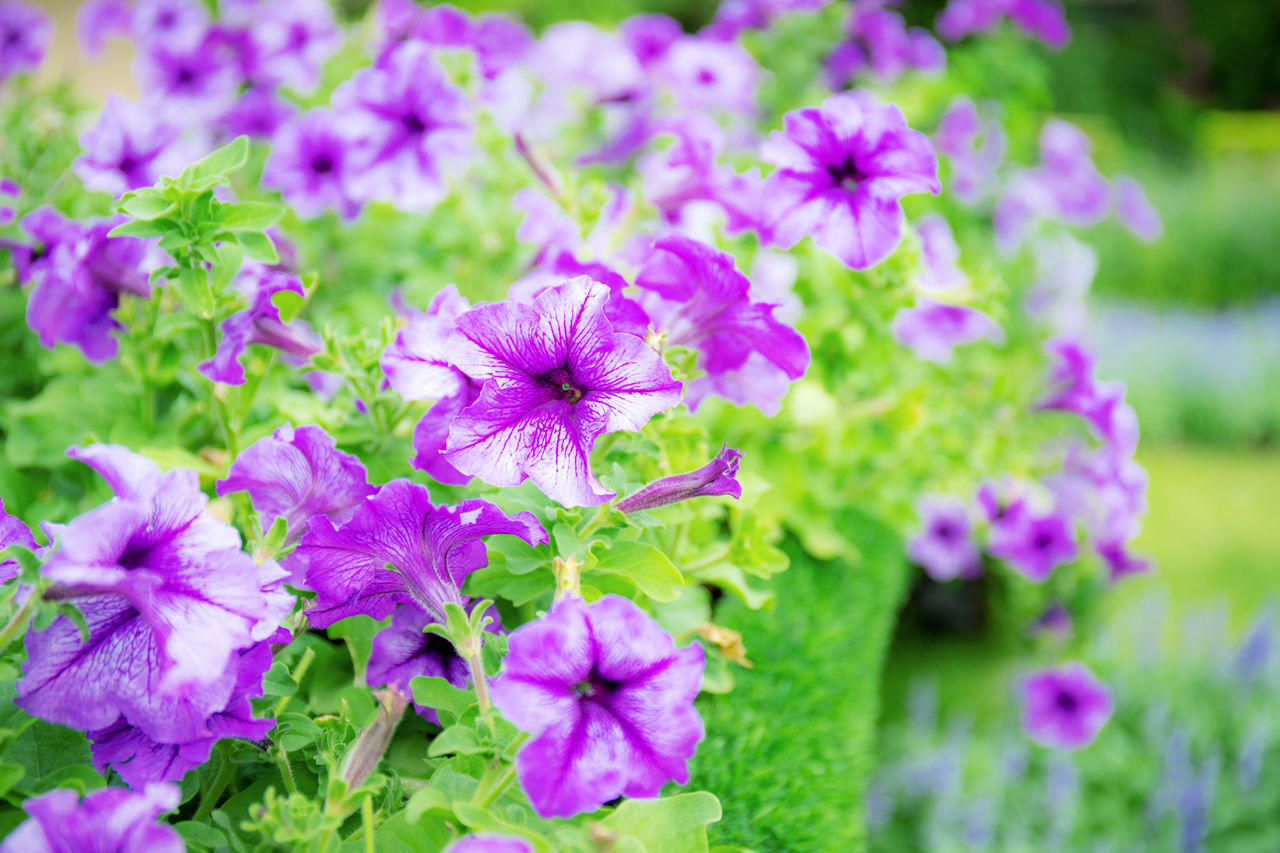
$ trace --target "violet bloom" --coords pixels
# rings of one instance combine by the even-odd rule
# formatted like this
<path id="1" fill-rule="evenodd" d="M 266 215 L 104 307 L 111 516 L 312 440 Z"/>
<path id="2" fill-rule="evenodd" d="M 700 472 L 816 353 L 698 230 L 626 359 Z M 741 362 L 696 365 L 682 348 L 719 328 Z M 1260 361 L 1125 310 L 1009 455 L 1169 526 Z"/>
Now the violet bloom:
<path id="1" fill-rule="evenodd" d="M 918 221 L 915 226 L 921 242 L 923 271 L 914 278 L 915 287 L 927 292 L 944 293 L 961 288 L 968 281 L 967 277 L 959 265 L 959 249 L 950 225 L 944 217 L 936 214 L 929 214 Z"/>
<path id="2" fill-rule="evenodd" d="M 755 98 L 759 75 L 759 67 L 754 58 L 740 44 L 695 37 L 682 37 L 671 46 L 654 68 L 656 75 L 671 93 L 680 108 L 694 112 L 724 111 L 749 117 L 755 112 Z"/>
<path id="3" fill-rule="evenodd" d="M 102 191 L 118 196 L 129 190 L 153 185 L 162 175 L 176 176 L 185 164 L 186 154 L 178 144 L 179 129 L 164 119 L 154 105 L 136 104 L 112 93 L 95 124 L 82 134 L 79 141 L 83 153 L 71 165 L 88 190 Z"/>
<path id="4" fill-rule="evenodd" d="M 696 470 L 663 478 L 648 485 L 616 504 L 616 508 L 623 513 L 630 513 L 654 508 L 700 496 L 728 495 L 736 499 L 741 498 L 741 487 L 736 478 L 742 453 L 738 450 L 723 447 L 714 459 Z"/>
<path id="5" fill-rule="evenodd" d="M 1073 619 L 1069 610 L 1059 603 L 1053 603 L 1045 610 L 1032 626 L 1032 632 L 1036 634 L 1048 634 L 1063 640 L 1070 635 L 1073 629 Z"/>
<path id="6" fill-rule="evenodd" d="M 1113 702 L 1109 689 L 1082 664 L 1071 663 L 1035 673 L 1022 684 L 1023 708 L 1022 722 L 1024 730 L 1031 739 L 1046 746 L 1069 750 L 1086 746 L 1091 743 L 1112 714 Z"/>
<path id="7" fill-rule="evenodd" d="M 1121 224 L 1144 242 L 1153 242 L 1161 238 L 1163 231 L 1163 226 L 1158 212 L 1148 198 L 1140 183 L 1131 176 L 1124 175 L 1115 177 L 1113 185 L 1114 205 L 1115 213 Z"/>
<path id="8" fill-rule="evenodd" d="M 492 687 L 492 701 L 507 720 L 534 737 L 516 754 L 517 776 L 535 811 L 542 817 L 569 817 L 596 809 L 616 797 L 656 797 L 666 781 L 687 782 L 687 762 L 704 736 L 704 725 L 694 705 L 705 666 L 704 650 L 697 643 L 678 650 L 672 637 L 630 600 L 610 594 L 592 605 L 571 597 L 560 602 L 544 617 L 514 630 L 509 638 L 509 652 Z"/>
<path id="9" fill-rule="evenodd" d="M 287 521 L 287 543 L 296 543 L 306 531 L 312 518 L 322 516 L 339 526 L 349 520 L 361 502 L 377 490 L 367 482 L 367 470 L 356 456 L 336 450 L 336 441 L 319 426 L 307 425 L 296 428 L 286 424 L 242 451 L 229 468 L 227 477 L 217 482 L 217 493 L 221 496 L 240 491 L 248 491 L 263 531 L 269 530 L 278 517 Z"/>
<path id="10" fill-rule="evenodd" d="M 221 116 L 219 122 L 225 135 L 232 138 L 242 135 L 263 139 L 271 139 L 282 126 L 297 114 L 297 109 L 268 86 L 255 86 L 242 93 L 231 108 Z"/>
<path id="11" fill-rule="evenodd" d="M 132 17 L 131 10 L 128 0 L 87 0 L 78 10 L 76 16 L 77 37 L 83 51 L 90 57 L 96 57 L 110 38 L 117 36 L 125 36 L 130 33 Z"/>
<path id="12" fill-rule="evenodd" d="M 22 193 L 20 186 L 10 179 L 0 178 L 0 226 L 7 225 L 16 218 L 16 209 L 8 203 L 8 199 L 18 200 Z M 0 248 L 13 248 L 11 244 L 4 242 L 0 244 Z"/>
<path id="13" fill-rule="evenodd" d="M 179 46 L 157 42 L 139 53 L 134 62 L 134 73 L 145 96 L 156 102 L 166 117 L 178 123 L 199 125 L 223 113 L 233 103 L 239 84 L 235 71 L 212 38 L 189 46 Z"/>
<path id="14" fill-rule="evenodd" d="M 3 499 L 0 499 L 0 552 L 12 545 L 19 545 L 35 551 L 36 544 L 28 527 L 19 519 L 7 513 L 4 507 Z M 20 567 L 16 560 L 0 560 L 0 583 L 6 583 L 19 575 Z"/>
<path id="15" fill-rule="evenodd" d="M 0 853 L 83 853 L 87 851 L 111 851 L 115 853 L 183 853 L 185 845 L 180 835 L 169 825 L 158 822 L 159 816 L 178 807 L 180 791 L 176 785 L 154 784 L 139 793 L 119 788 L 104 788 L 88 793 L 82 800 L 74 789 L 60 789 L 26 800 L 23 806 L 29 817 L 0 843 Z"/>
<path id="16" fill-rule="evenodd" d="M 692 410 L 710 393 L 719 394 L 736 403 L 755 405 L 767 414 L 776 413 L 787 387 L 805 373 L 810 357 L 807 343 L 797 331 L 773 318 L 773 305 L 751 302 L 749 280 L 735 268 L 733 256 L 682 235 L 670 234 L 655 240 L 635 280 L 646 292 L 643 304 L 656 329 L 665 332 L 670 343 L 699 349 L 699 365 L 708 375 L 691 383 L 686 401 Z"/>
<path id="17" fill-rule="evenodd" d="M 1096 552 L 1102 559 L 1108 571 L 1108 576 L 1113 582 L 1133 574 L 1143 574 L 1149 572 L 1153 566 L 1151 560 L 1135 554 L 1129 550 L 1128 543 L 1121 541 L 1097 542 L 1094 547 Z"/>
<path id="18" fill-rule="evenodd" d="M 989 547 L 990 554 L 1008 562 L 1011 568 L 1033 582 L 1040 583 L 1047 579 L 1056 567 L 1076 558 L 1078 550 L 1073 529 L 1069 520 L 1058 514 L 1036 514 L 1028 513 L 1016 523 L 993 529 Z"/>
<path id="19" fill-rule="evenodd" d="M 466 378 L 462 391 L 436 401 L 417 423 L 413 435 L 414 456 L 410 460 L 413 467 L 426 473 L 438 482 L 449 485 L 467 485 L 473 477 L 461 472 L 448 461 L 445 455 L 450 427 L 459 413 L 477 401 L 481 387 Z"/>
<path id="20" fill-rule="evenodd" d="M 938 496 L 926 496 L 921 500 L 918 510 L 923 526 L 908 542 L 907 552 L 912 561 L 920 565 L 933 580 L 943 582 L 959 577 L 973 577 L 980 571 L 980 556 L 973 538 L 971 521 L 967 505 L 958 499 Z"/>
<path id="21" fill-rule="evenodd" d="M 934 146 L 950 160 L 951 174 L 947 190 L 963 204 L 971 206 L 981 201 L 995 186 L 998 168 L 1004 160 L 1006 138 L 998 122 L 992 118 L 980 116 L 977 108 L 969 98 L 961 96 L 954 99 L 945 112 L 933 137 Z"/>
<path id="22" fill-rule="evenodd" d="M 940 191 L 936 159 L 926 136 L 909 128 L 898 106 L 881 103 L 865 91 L 830 96 L 820 107 L 789 112 L 784 118 L 785 131 L 774 131 L 762 146 L 761 158 L 780 167 L 767 179 L 765 193 L 777 211 L 772 224 L 775 244 L 788 249 L 810 233 L 818 245 L 855 269 L 866 269 L 887 258 L 901 241 L 905 218 L 899 199 L 905 194 Z"/>
<path id="23" fill-rule="evenodd" d="M 36 70 L 43 60 L 53 34 L 53 25 L 47 14 L 38 7 L 16 0 L 0 0 L 0 83 L 14 74 Z"/>
<path id="24" fill-rule="evenodd" d="M 177 48 L 191 48 L 197 46 L 205 37 L 208 31 L 208 14 L 204 4 L 198 0 L 136 0 L 133 7 L 132 31 L 136 40 L 143 46 L 162 45 Z"/>
<path id="25" fill-rule="evenodd" d="M 359 71 L 333 93 L 332 102 L 338 120 L 360 144 L 353 152 L 359 168 L 351 175 L 355 194 L 363 200 L 385 200 L 408 212 L 427 212 L 447 195 L 445 177 L 472 149 L 472 116 L 466 93 L 453 84 L 426 44 L 409 42 L 401 45 L 380 59 L 377 65 Z"/>
<path id="26" fill-rule="evenodd" d="M 514 836 L 486 834 L 470 835 L 458 840 L 445 849 L 445 853 L 533 853 L 533 849 L 525 839 Z"/>
<path id="27" fill-rule="evenodd" d="M 901 14 L 872 4 L 861 6 L 855 5 L 846 27 L 846 38 L 826 60 L 827 81 L 833 89 L 844 88 L 856 74 L 869 71 L 882 81 L 892 81 L 910 68 L 931 72 L 941 71 L 945 65 L 945 52 L 928 31 L 917 27 L 908 30 Z"/>
<path id="28" fill-rule="evenodd" d="M 332 209 L 345 218 L 352 218 L 359 212 L 361 205 L 353 195 L 352 182 L 355 171 L 353 155 L 354 142 L 348 128 L 329 110 L 313 109 L 282 126 L 273 141 L 271 153 L 264 166 L 263 184 L 280 190 L 285 201 L 303 217 L 316 217 L 326 209 Z"/>
<path id="29" fill-rule="evenodd" d="M 249 28 L 257 59 L 255 80 L 285 86 L 301 93 L 308 93 L 315 89 L 325 62 L 338 50 L 342 42 L 341 32 L 334 21 L 331 4 L 325 0 L 276 0 L 261 6 L 253 16 Z"/>
<path id="30" fill-rule="evenodd" d="M 1036 276 L 1025 302 L 1027 314 L 1048 324 L 1056 335 L 1079 336 L 1088 333 L 1089 321 L 1086 298 L 1098 268 L 1098 257 L 1091 247 L 1065 231 L 1059 231 L 1048 237 L 1038 239 L 1033 245 L 1036 269 Z"/>
<path id="31" fill-rule="evenodd" d="M 81 730 L 95 731 L 114 725 L 122 717 L 160 742 L 179 743 L 205 735 L 207 717 L 226 708 L 235 688 L 238 651 L 270 636 L 294 605 L 294 596 L 278 586 L 284 572 L 272 563 L 259 567 L 243 550 L 236 530 L 205 512 L 207 501 L 192 470 L 161 472 L 153 461 L 116 445 L 94 445 L 67 451 L 105 477 L 117 497 L 65 525 L 46 525 L 53 547 L 40 572 L 56 584 L 47 595 L 76 603 L 90 631 L 87 643 L 71 620 L 60 616 L 49 628 L 26 635 L 27 658 L 17 688 L 17 704 L 33 716 Z M 173 698 L 181 698 L 182 713 L 176 713 Z"/>
<path id="32" fill-rule="evenodd" d="M 649 68 L 662 58 L 684 35 L 681 25 L 675 19 L 663 14 L 640 14 L 629 17 L 618 24 L 618 32 L 642 67 Z"/>
<path id="33" fill-rule="evenodd" d="M 986 314 L 970 306 L 953 305 L 921 297 L 915 307 L 899 309 L 892 320 L 891 330 L 896 340 L 909 348 L 921 359 L 940 364 L 950 363 L 955 347 L 984 340 L 1000 344 L 1004 339 L 1003 330 Z"/>
<path id="34" fill-rule="evenodd" d="M 468 300 L 459 294 L 455 285 L 449 284 L 434 296 L 425 312 L 413 316 L 383 353 L 380 366 L 391 387 L 407 400 L 440 400 L 460 394 L 468 380 L 452 363 L 447 344 L 456 327 L 457 318 L 472 308 Z"/>
<path id="35" fill-rule="evenodd" d="M 1052 48 L 1059 49 L 1064 48 L 1070 38 L 1070 30 L 1060 5 L 1052 0 L 951 0 L 937 19 L 937 31 L 949 41 L 957 41 L 967 36 L 992 30 L 1007 18 L 1026 33 L 1039 39 Z"/>
<path id="36" fill-rule="evenodd" d="M 532 513 L 522 512 L 509 516 L 485 500 L 469 499 L 454 507 L 434 506 L 426 487 L 403 480 L 395 480 L 380 487 L 376 494 L 359 504 L 353 516 L 339 528 L 325 517 L 315 516 L 293 557 L 305 568 L 307 585 L 318 593 L 308 614 L 311 625 L 321 628 L 348 616 L 364 613 L 378 620 L 387 617 L 399 603 L 413 603 L 438 621 L 445 621 L 445 603 L 464 604 L 459 590 L 467 574 L 488 564 L 482 537 L 495 534 L 515 535 L 532 545 L 548 542 L 546 533 Z"/>
<path id="37" fill-rule="evenodd" d="M 589 454 L 596 438 L 606 432 L 641 429 L 652 416 L 679 403 L 681 388 L 660 356 L 635 335 L 615 332 L 605 314 L 610 288 L 580 276 L 543 292 L 528 306 L 509 301 L 477 307 L 459 317 L 449 348 L 456 366 L 483 388 L 477 401 L 459 414 L 450 427 L 446 459 L 462 473 L 474 475 L 495 486 L 514 486 L 528 478 L 553 500 L 569 506 L 600 504 L 614 497 L 590 471 Z"/>
<path id="38" fill-rule="evenodd" d="M 261 344 L 304 359 L 309 358 L 322 349 L 318 337 L 299 321 L 287 323 L 281 319 L 280 312 L 272 298 L 285 291 L 305 298 L 305 289 L 296 275 L 256 264 L 246 264 L 237 277 L 237 286 L 246 296 L 250 305 L 225 319 L 220 326 L 222 337 L 212 358 L 198 365 L 199 371 L 212 381 L 235 385 L 245 383 L 244 369 L 239 360 L 248 345 Z"/>

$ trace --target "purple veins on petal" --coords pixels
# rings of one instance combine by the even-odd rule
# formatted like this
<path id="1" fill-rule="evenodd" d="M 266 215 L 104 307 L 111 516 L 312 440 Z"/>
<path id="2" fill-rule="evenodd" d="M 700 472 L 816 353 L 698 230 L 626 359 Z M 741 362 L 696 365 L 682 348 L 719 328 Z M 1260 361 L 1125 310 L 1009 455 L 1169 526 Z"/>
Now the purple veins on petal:
<path id="1" fill-rule="evenodd" d="M 0 853 L 71 853 L 75 851 L 118 851 L 122 853 L 183 853 L 185 845 L 180 835 L 166 823 L 157 822 L 160 815 L 175 809 L 179 805 L 180 791 L 175 784 L 151 784 L 138 793 L 115 787 L 102 788 L 87 794 L 81 799 L 74 789 L 58 789 L 27 800 L 22 806 L 29 816 L 0 843 Z"/>
<path id="2" fill-rule="evenodd" d="M 736 478 L 742 453 L 735 449 L 723 447 L 714 459 L 696 470 L 663 478 L 648 485 L 616 504 L 618 511 L 629 513 L 653 508 L 701 496 L 728 495 L 736 499 L 741 497 L 741 487 Z"/>
<path id="3" fill-rule="evenodd" d="M 1033 740 L 1044 745 L 1065 750 L 1081 748 L 1091 743 L 1110 717 L 1114 706 L 1110 690 L 1082 664 L 1071 663 L 1032 674 L 1022 685 L 1023 712 L 1022 717 L 1024 731 Z"/>

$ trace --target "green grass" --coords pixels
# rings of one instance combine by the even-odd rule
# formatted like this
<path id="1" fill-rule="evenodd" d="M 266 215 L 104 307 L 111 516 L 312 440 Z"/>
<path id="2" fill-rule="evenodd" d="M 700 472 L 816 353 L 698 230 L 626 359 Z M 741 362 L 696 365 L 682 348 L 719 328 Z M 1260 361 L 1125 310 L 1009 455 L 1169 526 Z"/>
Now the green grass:
<path id="1" fill-rule="evenodd" d="M 873 763 L 874 737 L 879 707 L 876 686 L 906 578 L 901 542 L 889 529 L 849 512 L 840 521 L 854 532 L 863 557 L 854 564 L 813 562 L 792 545 L 788 549 L 793 561 L 790 570 L 775 578 L 778 600 L 774 612 L 752 612 L 734 602 L 723 607 L 716 620 L 743 633 L 754 670 L 739 670 L 736 689 L 729 695 L 702 699 L 701 706 L 709 737 L 700 747 L 688 789 L 710 789 L 724 805 L 724 819 L 712 828 L 712 844 L 733 844 L 759 851 L 857 851 L 864 847 L 863 792 Z"/>

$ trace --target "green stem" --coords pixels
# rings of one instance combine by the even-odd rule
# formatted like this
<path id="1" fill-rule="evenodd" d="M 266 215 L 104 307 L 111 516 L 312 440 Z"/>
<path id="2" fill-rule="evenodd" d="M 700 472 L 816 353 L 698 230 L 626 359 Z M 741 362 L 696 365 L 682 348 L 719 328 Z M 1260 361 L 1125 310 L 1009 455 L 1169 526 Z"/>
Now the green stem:
<path id="1" fill-rule="evenodd" d="M 292 674 L 294 681 L 300 684 L 315 656 L 315 650 L 311 647 L 307 647 Z M 284 696 L 277 702 L 272 714 L 277 717 L 285 710 L 292 696 Z"/>
<path id="2" fill-rule="evenodd" d="M 225 748 L 220 742 L 219 746 L 220 763 L 218 772 L 209 787 L 202 796 L 197 812 L 193 816 L 192 820 L 196 822 L 203 822 L 208 818 L 218 799 L 231 781 L 235 771 L 235 767 L 228 756 Z"/>
<path id="3" fill-rule="evenodd" d="M 695 572 L 700 569 L 707 568 L 725 560 L 729 554 L 729 548 L 725 548 L 717 553 L 698 561 L 684 565 L 681 570 L 686 573 Z"/>
<path id="4" fill-rule="evenodd" d="M 596 514 L 579 533 L 579 538 L 584 540 L 598 529 L 605 521 L 608 517 L 610 510 L 608 503 L 600 506 Z"/>
<path id="5" fill-rule="evenodd" d="M 366 795 L 363 800 L 361 808 L 362 822 L 364 834 L 364 845 L 365 853 L 375 853 L 374 822 L 374 816 L 371 796 Z"/>
<path id="6" fill-rule="evenodd" d="M 282 779 L 290 794 L 298 792 L 296 781 L 288 755 L 284 748 L 278 745 L 274 748 L 276 753 L 275 758 L 281 774 Z"/>
<path id="7" fill-rule="evenodd" d="M 487 712 L 491 706 L 489 698 L 481 654 L 479 648 L 465 655 L 469 667 L 477 698 L 477 703 L 481 714 Z"/>
<path id="8" fill-rule="evenodd" d="M 25 630 L 38 596 L 35 591 L 31 589 L 23 602 L 0 631 L 0 651 L 7 649 L 15 636 Z"/>

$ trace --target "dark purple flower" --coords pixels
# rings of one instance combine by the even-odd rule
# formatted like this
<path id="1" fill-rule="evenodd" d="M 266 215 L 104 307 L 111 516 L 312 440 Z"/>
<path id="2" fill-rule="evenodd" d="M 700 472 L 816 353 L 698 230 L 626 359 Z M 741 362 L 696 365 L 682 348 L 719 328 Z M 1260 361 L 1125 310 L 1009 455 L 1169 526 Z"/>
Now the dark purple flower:
<path id="1" fill-rule="evenodd" d="M 594 810 L 616 797 L 655 797 L 668 780 L 683 784 L 688 778 L 687 762 L 704 736 L 703 723 L 694 705 L 705 666 L 704 652 L 697 643 L 678 650 L 672 637 L 631 601 L 610 594 L 590 606 L 575 597 L 558 602 L 546 616 L 512 631 L 502 671 L 492 686 L 492 699 L 505 718 L 534 737 L 519 751 L 515 762 L 520 783 L 540 817 L 567 817 Z"/>
<path id="2" fill-rule="evenodd" d="M 355 199 L 352 186 L 354 141 L 348 127 L 329 110 L 313 109 L 282 125 L 273 141 L 272 150 L 263 170 L 263 184 L 280 190 L 286 202 L 304 217 L 316 217 L 326 209 L 333 209 L 345 218 L 352 218 L 360 211 L 361 203 Z"/>
<path id="3" fill-rule="evenodd" d="M 209 20 L 205 5 L 199 0 L 136 0 L 133 9 L 132 31 L 136 40 L 143 46 L 162 45 L 178 48 L 189 48 L 197 46 L 207 36 Z"/>
<path id="4" fill-rule="evenodd" d="M 77 36 L 81 47 L 87 55 L 93 57 L 99 54 L 107 41 L 114 36 L 125 36 L 131 33 L 132 14 L 128 0 L 87 0 L 76 13 Z"/>
<path id="5" fill-rule="evenodd" d="M 493 485 L 514 486 L 528 478 L 552 499 L 569 506 L 599 504 L 614 497 L 590 471 L 589 452 L 597 436 L 607 432 L 641 429 L 652 416 L 679 403 L 681 387 L 659 355 L 636 336 L 615 331 L 604 313 L 610 288 L 580 276 L 543 292 L 529 306 L 510 301 L 480 306 L 460 316 L 448 347 L 455 365 L 482 388 L 479 399 L 457 416 L 450 427 L 446 459 L 461 472 L 477 476 Z"/>
<path id="6" fill-rule="evenodd" d="M 1076 749 L 1090 744 L 1113 713 L 1113 702 L 1109 689 L 1082 664 L 1071 663 L 1035 673 L 1022 684 L 1024 730 L 1031 739 L 1044 745 L 1060 749 Z"/>
<path id="7" fill-rule="evenodd" d="M 495 534 L 516 535 L 531 545 L 546 542 L 548 536 L 532 513 L 520 512 L 509 517 L 489 502 L 472 498 L 455 507 L 433 506 L 426 487 L 403 480 L 395 480 L 380 487 L 376 494 L 359 504 L 353 516 L 339 528 L 322 516 L 313 517 L 308 531 L 293 556 L 306 569 L 306 583 L 318 594 L 308 614 L 312 626 L 323 627 L 360 612 L 379 620 L 390 614 L 398 603 L 413 603 L 438 621 L 445 621 L 445 603 L 464 604 L 459 590 L 467 574 L 488 564 L 482 537 Z"/>
<path id="8" fill-rule="evenodd" d="M 306 531 L 312 518 L 322 515 L 339 527 L 353 515 L 358 504 L 377 490 L 367 482 L 367 471 L 356 456 L 336 450 L 336 441 L 319 426 L 307 425 L 296 428 L 286 424 L 242 451 L 231 465 L 227 477 L 216 482 L 219 496 L 241 491 L 248 491 L 263 531 L 267 531 L 278 517 L 287 521 L 287 543 L 297 542 Z"/>
<path id="9" fill-rule="evenodd" d="M 22 806 L 29 816 L 0 845 L 0 853 L 84 853 L 88 851 L 110 851 L 114 853 L 183 853 L 185 846 L 181 836 L 168 825 L 157 821 L 160 815 L 176 808 L 179 802 L 179 790 L 176 785 L 155 784 L 138 793 L 119 788 L 103 788 L 89 793 L 81 800 L 74 789 L 59 789 L 27 800 Z"/>
<path id="10" fill-rule="evenodd" d="M 723 447 L 713 460 L 696 470 L 663 478 L 648 485 L 616 504 L 616 508 L 622 512 L 629 513 L 653 508 L 701 496 L 728 495 L 736 499 L 741 497 L 741 487 L 736 478 L 742 453 L 738 450 Z"/>
<path id="11" fill-rule="evenodd" d="M 271 139 L 282 126 L 296 115 L 297 111 L 293 104 L 285 100 L 269 87 L 255 86 L 242 93 L 231 107 L 219 120 L 225 135 L 231 137 L 246 135 L 256 138 Z"/>
<path id="12" fill-rule="evenodd" d="M 5 510 L 3 500 L 0 498 L 0 552 L 12 545 L 19 545 L 34 550 L 37 546 L 28 527 L 18 518 L 8 514 Z M 0 583 L 5 583 L 18 576 L 20 567 L 16 560 L 0 560 Z"/>
<path id="13" fill-rule="evenodd" d="M 470 835 L 458 840 L 445 849 L 445 853 L 533 853 L 533 849 L 525 839 L 515 836 L 486 834 Z"/>
<path id="14" fill-rule="evenodd" d="M 908 541 L 907 552 L 912 561 L 920 565 L 933 580 L 941 582 L 960 577 L 973 577 L 980 569 L 980 557 L 973 535 L 969 509 L 964 502 L 954 498 L 927 495 L 920 502 L 918 511 L 923 527 Z"/>
<path id="15" fill-rule="evenodd" d="M 955 347 L 985 339 L 998 344 L 1004 341 L 1003 330 L 986 314 L 969 306 L 949 304 L 921 297 L 915 307 L 899 309 L 892 320 L 891 331 L 898 342 L 910 348 L 919 358 L 940 364 L 949 364 Z"/>
<path id="16" fill-rule="evenodd" d="M 32 71 L 39 67 L 43 60 L 53 34 L 53 25 L 47 14 L 38 7 L 16 0 L 0 0 L 0 82 L 17 73 Z"/>
<path id="17" fill-rule="evenodd" d="M 749 280 L 735 268 L 733 256 L 674 232 L 654 241 L 636 278 L 636 284 L 648 292 L 642 303 L 657 330 L 665 332 L 669 343 L 699 349 L 699 365 L 708 375 L 690 383 L 686 401 L 692 410 L 710 393 L 717 393 L 738 404 L 754 404 L 767 414 L 775 414 L 788 385 L 805 374 L 811 356 L 802 334 L 773 318 L 773 305 L 751 302 Z"/>
<path id="18" fill-rule="evenodd" d="M 640 14 L 625 19 L 618 26 L 619 33 L 643 68 L 648 68 L 663 57 L 667 52 L 683 35 L 682 27 L 676 20 L 664 14 Z"/>
<path id="19" fill-rule="evenodd" d="M 185 164 L 188 152 L 178 144 L 179 129 L 168 122 L 154 106 L 136 104 L 113 94 L 109 98 L 96 123 L 81 135 L 79 142 L 84 153 L 74 161 L 72 168 L 88 190 L 102 191 L 118 196 L 129 190 L 153 185 L 162 175 L 176 176 Z"/>
<path id="20" fill-rule="evenodd" d="M 1114 205 L 1115 213 L 1120 222 L 1137 237 L 1145 242 L 1152 242 L 1159 240 L 1164 230 L 1159 213 L 1150 201 L 1140 183 L 1131 176 L 1116 176 L 1113 183 Z"/>
<path id="21" fill-rule="evenodd" d="M 1014 570 L 1036 583 L 1045 581 L 1057 566 L 1075 559 L 1078 551 L 1073 530 L 1069 520 L 1057 513 L 1041 514 L 1026 513 L 1015 523 L 992 528 L 989 549 L 991 554 L 1007 561 Z"/>
<path id="22" fill-rule="evenodd" d="M 226 708 L 235 687 L 239 651 L 272 635 L 294 604 L 294 596 L 278 587 L 284 571 L 272 563 L 260 567 L 242 551 L 237 531 L 204 511 L 207 501 L 192 470 L 163 472 L 149 459 L 114 445 L 94 445 L 67 451 L 99 472 L 116 493 L 116 498 L 64 525 L 45 525 L 54 546 L 40 571 L 55 584 L 47 596 L 73 601 L 83 614 L 90 633 L 86 643 L 72 621 L 61 616 L 47 629 L 26 635 L 27 658 L 17 688 L 17 704 L 36 717 L 89 732 L 114 725 L 121 716 L 159 741 L 178 744 L 204 735 L 208 716 Z M 173 697 L 181 697 L 181 713 L 175 712 Z"/>
<path id="23" fill-rule="evenodd" d="M 322 342 L 300 321 L 285 323 L 273 298 L 284 291 L 305 298 L 305 287 L 296 275 L 257 264 L 246 264 L 237 277 L 236 284 L 249 301 L 249 306 L 225 319 L 221 324 L 222 338 L 212 358 L 200 364 L 197 369 L 212 381 L 235 385 L 245 383 L 244 369 L 239 360 L 245 349 L 252 344 L 265 345 L 305 359 L 320 351 Z"/>
<path id="24" fill-rule="evenodd" d="M 152 44 L 137 55 L 134 64 L 134 73 L 145 96 L 156 102 L 166 117 L 177 123 L 199 125 L 224 113 L 234 101 L 239 81 L 234 69 L 211 38 L 188 46 L 180 46 L 165 42 Z"/>
<path id="25" fill-rule="evenodd" d="M 480 393 L 480 387 L 466 378 L 464 388 L 456 394 L 437 400 L 416 425 L 413 436 L 414 456 L 409 460 L 414 467 L 425 472 L 438 482 L 449 485 L 465 485 L 471 481 L 472 477 L 461 472 L 447 461 L 445 454 L 450 426 L 461 411 L 476 402 Z"/>
<path id="26" fill-rule="evenodd" d="M 383 353 L 379 364 L 391 387 L 407 400 L 439 400 L 461 394 L 467 379 L 451 362 L 447 344 L 456 327 L 456 319 L 472 307 L 452 283 L 439 291 L 433 298 L 426 311 L 413 316 Z"/>
<path id="27" fill-rule="evenodd" d="M 351 175 L 355 195 L 362 200 L 384 200 L 410 212 L 428 212 L 447 192 L 445 177 L 472 150 L 472 113 L 466 94 L 451 81 L 426 44 L 406 42 L 382 57 L 377 65 L 361 70 L 334 92 L 332 100 L 336 118 L 360 145 L 351 151 L 358 167 Z"/>
<path id="28" fill-rule="evenodd" d="M 780 167 L 766 180 L 765 194 L 776 213 L 772 225 L 774 242 L 783 248 L 792 247 L 806 235 L 812 235 L 816 243 L 854 269 L 867 269 L 888 257 L 901 240 L 905 219 L 899 199 L 907 193 L 940 192 L 936 159 L 926 136 L 909 128 L 899 107 L 881 103 L 864 91 L 831 96 L 818 108 L 807 108 L 785 114 L 785 131 L 774 131 L 762 147 L 761 158 Z"/>
<path id="29" fill-rule="evenodd" d="M 962 204 L 973 205 L 982 200 L 995 185 L 997 170 L 1004 158 L 1006 143 L 1005 135 L 998 122 L 990 117 L 980 117 L 977 108 L 969 98 L 961 96 L 953 100 L 944 114 L 933 137 L 936 148 L 950 160 L 951 173 L 947 188 Z"/>

